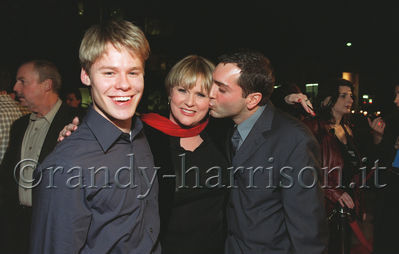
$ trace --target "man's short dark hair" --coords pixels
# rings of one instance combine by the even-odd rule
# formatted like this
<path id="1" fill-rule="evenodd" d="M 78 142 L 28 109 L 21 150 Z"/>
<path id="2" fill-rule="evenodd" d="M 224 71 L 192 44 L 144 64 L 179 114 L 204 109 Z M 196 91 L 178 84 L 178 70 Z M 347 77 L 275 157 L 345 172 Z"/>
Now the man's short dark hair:
<path id="1" fill-rule="evenodd" d="M 262 99 L 259 103 L 259 105 L 265 105 L 273 91 L 275 81 L 273 69 L 269 59 L 259 52 L 250 50 L 243 50 L 234 53 L 228 54 L 223 55 L 218 58 L 219 63 L 223 63 L 225 64 L 229 63 L 236 64 L 241 70 L 241 74 L 238 80 L 238 84 L 243 90 L 243 97 L 247 96 L 251 93 L 258 92 L 262 94 Z"/>

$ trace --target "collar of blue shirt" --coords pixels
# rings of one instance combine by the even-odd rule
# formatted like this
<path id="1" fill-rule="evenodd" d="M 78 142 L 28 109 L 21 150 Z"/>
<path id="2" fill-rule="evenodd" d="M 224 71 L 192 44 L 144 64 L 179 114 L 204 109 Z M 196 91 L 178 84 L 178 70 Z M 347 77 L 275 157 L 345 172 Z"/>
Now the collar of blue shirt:
<path id="1" fill-rule="evenodd" d="M 91 105 L 83 121 L 85 122 L 92 132 L 98 141 L 102 148 L 105 153 L 120 137 L 124 133 L 112 123 L 97 112 L 96 112 Z M 142 130 L 143 126 L 142 122 L 137 116 L 133 116 L 132 121 L 132 125 L 130 135 L 130 141 L 132 141 L 137 134 Z M 128 135 L 130 133 L 125 133 Z"/>

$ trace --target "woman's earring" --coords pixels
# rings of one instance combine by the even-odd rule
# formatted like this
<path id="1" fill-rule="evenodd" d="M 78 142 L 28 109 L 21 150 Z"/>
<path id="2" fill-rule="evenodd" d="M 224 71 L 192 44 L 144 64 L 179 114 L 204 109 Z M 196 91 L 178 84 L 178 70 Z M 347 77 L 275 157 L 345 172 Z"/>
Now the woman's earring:
<path id="1" fill-rule="evenodd" d="M 168 99 L 168 105 L 170 105 L 171 98 L 169 96 Z"/>

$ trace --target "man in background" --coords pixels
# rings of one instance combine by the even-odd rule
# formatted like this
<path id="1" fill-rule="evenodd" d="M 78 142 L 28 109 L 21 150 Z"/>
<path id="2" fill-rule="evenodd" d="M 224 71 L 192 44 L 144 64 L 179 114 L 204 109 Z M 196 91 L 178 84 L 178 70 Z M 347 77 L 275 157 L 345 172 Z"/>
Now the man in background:
<path id="1" fill-rule="evenodd" d="M 33 60 L 24 63 L 18 68 L 14 90 L 18 99 L 22 105 L 27 107 L 32 113 L 24 116 L 16 120 L 11 127 L 9 146 L 0 165 L 2 203 L 1 211 L 7 213 L 4 230 L 5 234 L 5 242 L 4 246 L 12 253 L 24 253 L 28 251 L 32 206 L 32 196 L 31 183 L 33 170 L 54 148 L 57 143 L 58 134 L 66 124 L 70 122 L 76 114 L 74 110 L 63 104 L 59 97 L 59 93 L 61 86 L 61 77 L 57 68 L 53 63 L 46 60 Z"/>
<path id="2" fill-rule="evenodd" d="M 11 92 L 9 88 L 11 87 L 11 78 L 10 73 L 3 69 L 0 72 L 0 165 L 1 163 L 9 143 L 9 139 L 10 129 L 13 122 L 17 119 L 26 114 L 30 113 L 26 107 L 21 106 L 18 102 L 14 100 L 10 94 Z"/>

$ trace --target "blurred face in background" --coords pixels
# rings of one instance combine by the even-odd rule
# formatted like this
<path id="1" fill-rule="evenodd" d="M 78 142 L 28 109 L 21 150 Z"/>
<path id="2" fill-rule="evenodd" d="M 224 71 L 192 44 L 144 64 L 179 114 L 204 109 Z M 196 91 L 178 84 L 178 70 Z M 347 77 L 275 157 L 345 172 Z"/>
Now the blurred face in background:
<path id="1" fill-rule="evenodd" d="M 79 100 L 77 99 L 75 94 L 73 93 L 69 93 L 68 95 L 67 93 L 66 100 L 66 104 L 69 106 L 74 108 L 78 108 L 80 106 L 81 100 Z"/>
<path id="2" fill-rule="evenodd" d="M 395 97 L 394 101 L 395 105 L 399 108 L 399 86 L 398 84 L 395 88 Z"/>
<path id="3" fill-rule="evenodd" d="M 354 101 L 353 99 L 353 95 L 350 87 L 344 86 L 339 86 L 339 94 L 337 100 L 335 104 L 332 108 L 332 111 L 334 115 L 338 115 L 342 117 L 342 116 L 351 112 L 352 105 Z"/>

